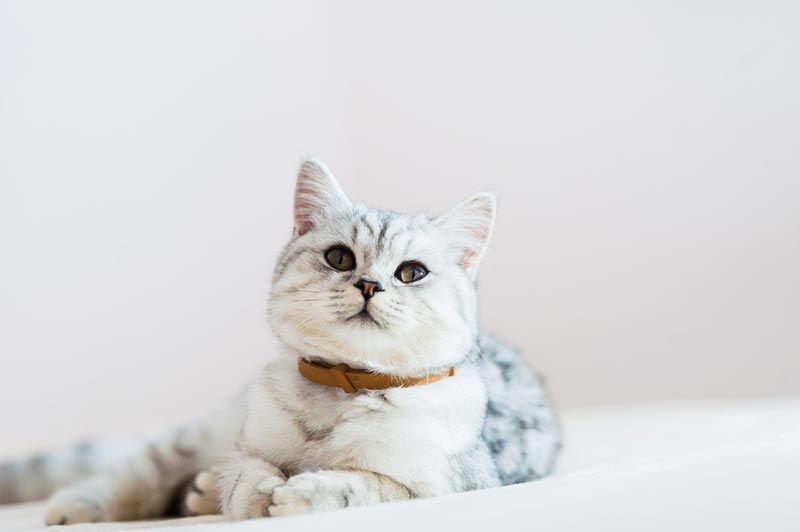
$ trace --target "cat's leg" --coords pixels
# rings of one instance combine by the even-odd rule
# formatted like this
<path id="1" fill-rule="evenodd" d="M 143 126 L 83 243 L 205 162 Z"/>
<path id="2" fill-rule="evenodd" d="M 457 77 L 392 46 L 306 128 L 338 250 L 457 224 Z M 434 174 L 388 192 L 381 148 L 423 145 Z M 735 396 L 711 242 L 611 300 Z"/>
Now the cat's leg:
<path id="1" fill-rule="evenodd" d="M 265 517 L 269 515 L 267 509 L 272 503 L 272 494 L 276 488 L 286 483 L 286 478 L 279 468 L 268 462 L 259 458 L 241 453 L 228 461 L 224 466 L 220 479 L 220 500 L 223 512 L 227 517 L 238 520 Z"/>
<path id="2" fill-rule="evenodd" d="M 414 494 L 405 486 L 387 476 L 372 472 L 362 471 L 324 470 L 302 473 L 289 478 L 285 485 L 275 488 L 272 494 L 272 502 L 268 509 L 270 517 L 326 511 L 353 506 L 362 506 L 414 498 Z"/>
<path id="3" fill-rule="evenodd" d="M 48 525 L 67 524 L 83 522 L 135 520 L 163 516 L 181 484 L 200 470 L 210 466 L 211 449 L 220 442 L 218 436 L 209 426 L 199 425 L 178 430 L 150 444 L 119 468 L 90 478 L 56 492 L 47 504 L 45 520 Z"/>

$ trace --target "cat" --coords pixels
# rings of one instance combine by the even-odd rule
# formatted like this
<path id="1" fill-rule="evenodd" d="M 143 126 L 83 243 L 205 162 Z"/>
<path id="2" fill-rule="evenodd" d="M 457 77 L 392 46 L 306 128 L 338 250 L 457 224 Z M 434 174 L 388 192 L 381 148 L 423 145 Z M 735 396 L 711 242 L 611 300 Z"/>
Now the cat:
<path id="1" fill-rule="evenodd" d="M 560 431 L 553 409 L 538 379 L 516 351 L 477 330 L 476 274 L 493 229 L 497 201 L 490 193 L 478 193 L 441 216 L 409 215 L 372 209 L 350 201 L 330 171 L 319 160 L 305 159 L 298 173 L 294 203 L 294 233 L 276 263 L 269 300 L 269 322 L 282 347 L 279 358 L 268 364 L 243 393 L 215 413 L 148 442 L 124 444 L 89 442 L 67 451 L 0 466 L 0 503 L 40 498 L 59 487 L 46 506 L 45 522 L 51 524 L 154 518 L 174 511 L 181 515 L 222 514 L 234 520 L 307 513 L 493 487 L 537 479 L 551 472 L 560 446 Z"/>

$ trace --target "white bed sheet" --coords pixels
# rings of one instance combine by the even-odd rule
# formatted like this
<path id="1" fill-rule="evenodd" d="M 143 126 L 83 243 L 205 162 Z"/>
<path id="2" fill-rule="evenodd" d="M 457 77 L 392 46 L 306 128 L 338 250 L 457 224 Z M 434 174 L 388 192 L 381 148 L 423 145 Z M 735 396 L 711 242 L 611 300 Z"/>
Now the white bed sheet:
<path id="1" fill-rule="evenodd" d="M 108 523 L 55 528 L 72 532 L 100 532 L 142 529 L 196 531 L 344 531 L 378 529 L 383 532 L 435 530 L 445 532 L 469 530 L 616 531 L 704 530 L 713 531 L 800 531 L 800 398 L 794 399 L 715 404 L 692 403 L 594 409 L 563 412 L 566 445 L 557 473 L 546 479 L 527 484 L 429 499 L 306 516 L 230 523 L 215 517 L 139 523 Z M 0 531 L 41 530 L 41 503 L 0 508 Z"/>

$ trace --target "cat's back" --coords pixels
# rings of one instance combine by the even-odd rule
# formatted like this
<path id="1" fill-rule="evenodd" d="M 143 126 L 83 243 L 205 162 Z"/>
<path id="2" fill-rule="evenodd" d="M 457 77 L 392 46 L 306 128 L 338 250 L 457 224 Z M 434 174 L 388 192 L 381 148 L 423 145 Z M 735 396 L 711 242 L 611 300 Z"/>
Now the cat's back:
<path id="1" fill-rule="evenodd" d="M 488 335 L 481 335 L 478 340 L 480 355 L 477 363 L 487 389 L 488 396 L 486 416 L 482 436 L 490 451 L 502 484 L 511 484 L 536 479 L 551 472 L 560 446 L 560 430 L 551 404 L 540 381 L 519 352 Z"/>

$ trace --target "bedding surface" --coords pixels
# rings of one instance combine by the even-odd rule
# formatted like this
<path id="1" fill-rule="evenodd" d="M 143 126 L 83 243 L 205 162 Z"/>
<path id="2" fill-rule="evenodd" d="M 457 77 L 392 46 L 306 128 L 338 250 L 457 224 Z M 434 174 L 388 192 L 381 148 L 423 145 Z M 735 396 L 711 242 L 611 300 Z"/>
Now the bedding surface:
<path id="1" fill-rule="evenodd" d="M 794 399 L 713 404 L 704 403 L 662 404 L 566 411 L 562 415 L 565 433 L 564 452 L 556 474 L 537 482 L 476 492 L 306 516 L 232 523 L 213 517 L 127 523 L 104 523 L 50 528 L 50 532 L 99 532 L 137 530 L 203 531 L 352 531 L 380 527 L 381 532 L 435 530 L 446 532 L 469 530 L 573 530 L 656 531 L 663 530 L 800 531 L 800 398 Z M 42 503 L 0 507 L 0 532 L 49 530 L 42 526 Z"/>

